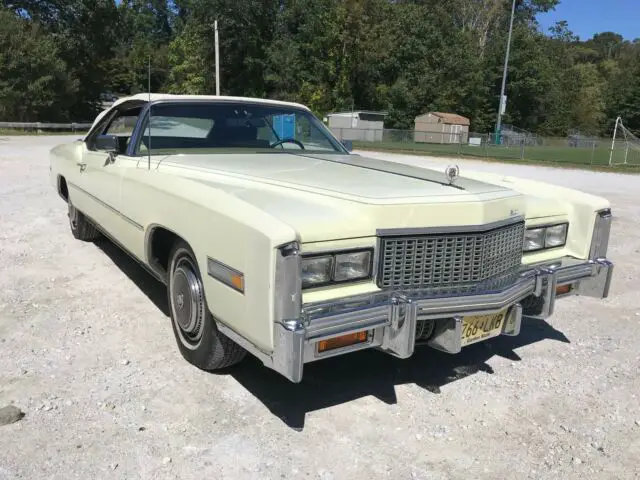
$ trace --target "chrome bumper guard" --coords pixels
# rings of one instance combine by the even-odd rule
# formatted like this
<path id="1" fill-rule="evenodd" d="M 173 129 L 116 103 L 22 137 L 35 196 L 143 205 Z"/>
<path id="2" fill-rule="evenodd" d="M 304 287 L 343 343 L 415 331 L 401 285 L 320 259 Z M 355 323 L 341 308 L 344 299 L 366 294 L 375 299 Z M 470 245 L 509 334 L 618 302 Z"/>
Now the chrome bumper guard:
<path id="1" fill-rule="evenodd" d="M 553 314 L 557 286 L 571 285 L 569 294 L 604 298 L 608 296 L 614 264 L 605 259 L 589 260 L 578 260 L 567 257 L 551 263 L 526 266 L 514 275 L 482 285 L 477 285 L 465 292 L 422 290 L 399 292 L 381 292 L 339 299 L 335 301 L 302 305 L 302 313 L 299 319 L 276 323 L 274 331 L 274 351 L 270 354 L 260 352 L 257 356 L 268 366 L 294 382 L 301 382 L 304 363 L 368 348 L 377 348 L 399 358 L 407 358 L 413 355 L 416 342 L 416 327 L 420 321 L 436 320 L 434 330 L 426 342 L 430 347 L 454 354 L 461 350 L 463 316 L 495 313 L 507 309 L 501 335 L 519 335 L 522 316 L 547 318 Z M 331 338 L 361 331 L 369 331 L 368 341 L 319 353 L 318 342 Z M 244 345 L 234 334 L 223 327 L 223 331 Z"/>

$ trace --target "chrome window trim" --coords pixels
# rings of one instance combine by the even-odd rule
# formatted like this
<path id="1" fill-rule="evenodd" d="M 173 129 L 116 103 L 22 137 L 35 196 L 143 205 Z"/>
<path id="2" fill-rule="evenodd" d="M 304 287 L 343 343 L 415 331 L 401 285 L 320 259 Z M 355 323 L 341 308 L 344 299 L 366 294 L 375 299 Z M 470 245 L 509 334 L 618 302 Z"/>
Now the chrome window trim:
<path id="1" fill-rule="evenodd" d="M 284 105 L 255 102 L 248 100 L 228 98 L 212 99 L 173 98 L 171 99 L 162 99 L 147 101 L 142 107 L 137 123 L 132 132 L 130 142 L 127 151 L 127 155 L 133 157 L 145 157 L 149 156 L 149 152 L 141 153 L 137 153 L 151 108 L 155 106 L 172 105 L 233 104 L 239 104 L 249 106 L 265 108 L 279 108 L 291 110 L 293 113 L 298 112 L 311 117 L 310 122 L 320 130 L 327 134 L 330 144 L 339 151 L 326 153 L 349 155 L 349 151 L 346 148 L 324 124 L 321 120 L 316 117 L 311 111 L 300 106 L 290 105 Z M 311 121 L 315 118 L 315 122 Z"/>
<path id="2" fill-rule="evenodd" d="M 421 235 L 443 234 L 454 233 L 469 233 L 484 232 L 522 222 L 526 219 L 523 215 L 517 215 L 505 219 L 489 223 L 472 225 L 448 226 L 423 227 L 413 228 L 385 229 L 377 229 L 375 234 L 379 237 L 390 236 Z"/>

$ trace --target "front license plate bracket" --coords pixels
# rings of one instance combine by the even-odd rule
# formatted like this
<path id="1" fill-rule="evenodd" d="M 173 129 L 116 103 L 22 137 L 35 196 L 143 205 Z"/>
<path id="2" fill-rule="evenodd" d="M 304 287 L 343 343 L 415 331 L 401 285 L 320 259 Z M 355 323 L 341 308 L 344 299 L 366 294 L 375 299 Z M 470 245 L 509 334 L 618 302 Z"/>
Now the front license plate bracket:
<path id="1" fill-rule="evenodd" d="M 457 316 L 436 321 L 433 333 L 426 343 L 431 347 L 444 352 L 454 354 L 459 353 L 463 347 L 469 345 L 493 338 L 503 334 L 509 336 L 519 335 L 522 315 L 522 309 L 519 303 L 498 312 L 486 314 L 467 316 Z"/>

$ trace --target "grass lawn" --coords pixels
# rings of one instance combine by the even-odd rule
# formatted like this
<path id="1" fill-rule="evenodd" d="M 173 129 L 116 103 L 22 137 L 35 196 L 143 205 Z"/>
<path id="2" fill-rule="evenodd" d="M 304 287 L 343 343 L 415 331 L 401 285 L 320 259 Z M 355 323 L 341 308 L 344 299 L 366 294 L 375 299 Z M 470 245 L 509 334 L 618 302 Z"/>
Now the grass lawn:
<path id="1" fill-rule="evenodd" d="M 525 146 L 523 152 L 520 146 L 515 147 L 485 146 L 470 146 L 466 144 L 434 144 L 410 142 L 373 142 L 353 141 L 353 148 L 361 150 L 374 150 L 427 155 L 469 157 L 487 160 L 500 161 L 506 160 L 516 163 L 524 163 L 597 169 L 615 170 L 635 173 L 640 172 L 640 152 L 630 150 L 627 155 L 628 165 L 617 165 L 609 166 L 610 146 L 602 143 L 594 148 L 577 148 L 565 146 Z M 613 162 L 624 162 L 625 150 L 617 147 L 614 151 Z"/>

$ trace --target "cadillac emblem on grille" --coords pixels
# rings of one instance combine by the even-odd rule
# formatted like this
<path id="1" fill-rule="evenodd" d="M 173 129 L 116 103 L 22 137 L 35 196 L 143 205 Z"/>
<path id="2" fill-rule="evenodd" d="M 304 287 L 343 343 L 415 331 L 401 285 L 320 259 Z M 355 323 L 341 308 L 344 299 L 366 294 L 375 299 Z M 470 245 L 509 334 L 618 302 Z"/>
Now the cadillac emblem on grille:
<path id="1" fill-rule="evenodd" d="M 387 236 L 380 237 L 380 252 L 378 276 L 378 286 L 382 288 L 434 288 L 463 286 L 497 278 L 515 271 L 520 267 L 522 258 L 522 245 L 524 233 L 524 221 L 518 222 L 484 231 Z"/>

